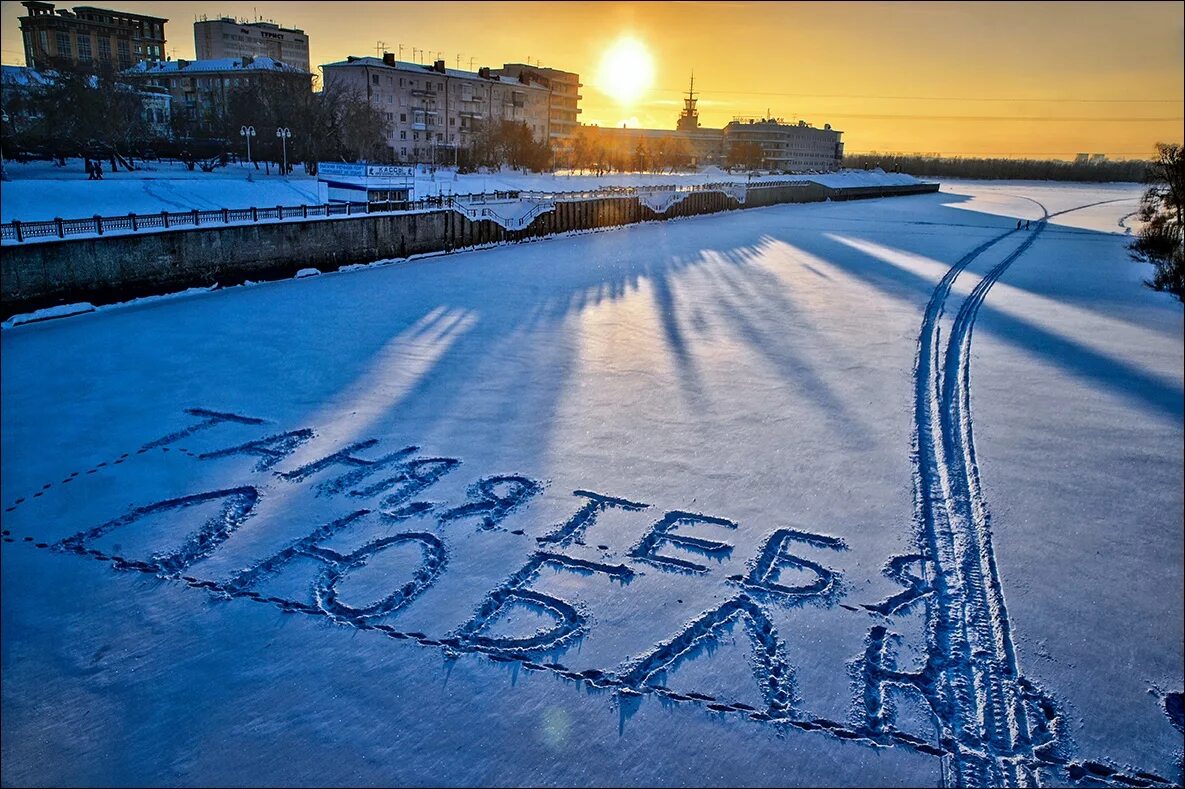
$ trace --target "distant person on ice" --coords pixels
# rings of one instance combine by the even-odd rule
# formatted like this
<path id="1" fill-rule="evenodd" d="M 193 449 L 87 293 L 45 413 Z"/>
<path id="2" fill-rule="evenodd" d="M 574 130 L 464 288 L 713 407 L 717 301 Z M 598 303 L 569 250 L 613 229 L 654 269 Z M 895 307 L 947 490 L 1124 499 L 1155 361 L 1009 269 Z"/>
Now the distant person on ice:
<path id="1" fill-rule="evenodd" d="M 85 170 L 88 176 L 88 180 L 95 180 L 94 166 L 92 162 L 89 158 L 85 158 Z"/>
<path id="2" fill-rule="evenodd" d="M 1016 229 L 1021 229 L 1022 225 L 1022 220 L 1018 219 Z"/>
<path id="3" fill-rule="evenodd" d="M 97 160 L 94 162 L 93 169 L 94 175 L 96 180 L 102 180 L 103 176 L 103 172 L 102 168 L 101 161 Z"/>

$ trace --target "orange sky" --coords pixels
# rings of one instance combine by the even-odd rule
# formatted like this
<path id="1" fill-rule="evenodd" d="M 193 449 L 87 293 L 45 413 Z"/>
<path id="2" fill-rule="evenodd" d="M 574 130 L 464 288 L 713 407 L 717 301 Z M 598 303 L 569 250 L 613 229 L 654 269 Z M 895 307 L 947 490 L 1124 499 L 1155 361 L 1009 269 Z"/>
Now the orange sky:
<path id="1" fill-rule="evenodd" d="M 413 47 L 441 51 L 449 66 L 492 65 L 529 59 L 582 74 L 584 122 L 673 128 L 690 71 L 695 70 L 703 126 L 721 126 L 735 115 L 772 115 L 840 127 L 848 150 L 1067 157 L 1077 152 L 1103 152 L 1114 158 L 1148 157 L 1157 141 L 1181 141 L 1185 106 L 1185 3 L 764 3 L 734 2 L 575 3 L 321 2 L 90 2 L 98 5 L 168 17 L 167 48 L 176 57 L 194 57 L 192 26 L 195 15 L 261 17 L 307 31 L 314 65 L 374 52 L 379 39 L 410 61 Z M 654 61 L 654 83 L 633 102 L 623 105 L 597 87 L 602 55 L 624 36 L 641 41 Z M 17 19 L 25 9 L 7 0 L 2 5 L 2 59 L 5 64 L 24 64 Z"/>

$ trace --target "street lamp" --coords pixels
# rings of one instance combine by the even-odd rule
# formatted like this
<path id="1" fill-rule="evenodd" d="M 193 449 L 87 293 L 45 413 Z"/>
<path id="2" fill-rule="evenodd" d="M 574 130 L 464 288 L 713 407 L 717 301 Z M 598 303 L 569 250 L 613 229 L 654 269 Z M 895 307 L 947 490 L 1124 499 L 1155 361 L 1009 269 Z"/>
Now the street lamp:
<path id="1" fill-rule="evenodd" d="M 242 126 L 240 130 L 240 135 L 246 138 L 248 163 L 252 165 L 251 150 L 251 137 L 255 136 L 256 134 L 254 126 Z"/>
<path id="2" fill-rule="evenodd" d="M 283 171 L 286 177 L 288 173 L 288 168 L 286 152 L 286 142 L 292 135 L 290 129 L 286 127 L 282 127 L 276 129 L 276 137 L 280 138 L 282 142 L 283 156 Z"/>
<path id="3" fill-rule="evenodd" d="M 2 149 L 2 142 L 0 142 L 0 180 L 9 180 L 5 170 Z M 2 125 L 8 123 L 10 119 L 6 111 L 0 110 L 0 131 L 2 131 Z"/>

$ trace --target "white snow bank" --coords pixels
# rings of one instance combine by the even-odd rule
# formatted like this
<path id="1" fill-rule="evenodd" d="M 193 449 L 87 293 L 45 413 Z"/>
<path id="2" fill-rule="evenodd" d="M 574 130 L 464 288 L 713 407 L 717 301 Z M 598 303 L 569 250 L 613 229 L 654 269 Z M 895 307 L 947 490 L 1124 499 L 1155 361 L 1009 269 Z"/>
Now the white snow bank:
<path id="1" fill-rule="evenodd" d="M 13 316 L 1 324 L 5 328 L 57 318 L 67 317 L 95 311 L 95 306 L 86 302 L 55 306 Z"/>

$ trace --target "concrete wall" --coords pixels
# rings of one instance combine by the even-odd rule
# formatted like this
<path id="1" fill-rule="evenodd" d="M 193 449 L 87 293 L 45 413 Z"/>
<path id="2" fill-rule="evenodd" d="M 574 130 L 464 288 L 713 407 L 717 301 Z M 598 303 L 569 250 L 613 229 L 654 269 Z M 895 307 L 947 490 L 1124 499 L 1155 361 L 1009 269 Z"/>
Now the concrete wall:
<path id="1" fill-rule="evenodd" d="M 109 236 L 4 246 L 0 262 L 0 309 L 4 318 L 43 307 L 79 301 L 103 304 L 212 284 L 233 285 L 244 281 L 286 278 L 309 266 L 328 272 L 346 265 L 570 232 L 783 203 L 868 198 L 938 191 L 938 184 L 834 190 L 813 183 L 805 186 L 749 189 L 745 205 L 720 192 L 693 192 L 661 215 L 642 205 L 636 197 L 611 197 L 558 203 L 555 210 L 541 214 L 525 229 L 509 230 L 490 220 L 475 221 L 449 209 L 413 214 L 376 214 L 345 218 L 207 227 L 171 232 Z"/>

